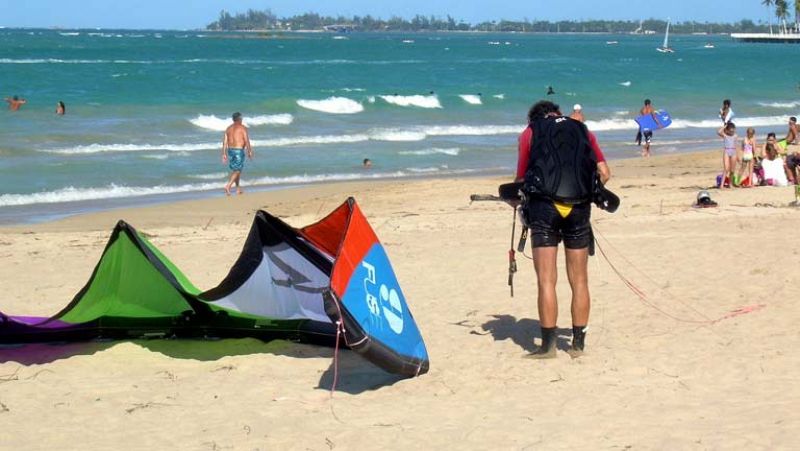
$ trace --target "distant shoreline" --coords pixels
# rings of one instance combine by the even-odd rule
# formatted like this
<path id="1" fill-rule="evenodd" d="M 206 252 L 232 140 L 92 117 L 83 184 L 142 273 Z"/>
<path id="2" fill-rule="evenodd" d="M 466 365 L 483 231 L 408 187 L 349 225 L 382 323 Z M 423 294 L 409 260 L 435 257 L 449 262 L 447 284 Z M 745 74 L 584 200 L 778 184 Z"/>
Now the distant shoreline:
<path id="1" fill-rule="evenodd" d="M 651 34 L 633 33 L 629 32 L 571 31 L 554 32 L 550 31 L 499 31 L 475 30 L 378 30 L 339 32 L 316 29 L 288 30 L 270 29 L 235 30 L 178 29 L 147 29 L 125 28 L 77 28 L 55 27 L 0 27 L 0 30 L 9 31 L 31 31 L 36 30 L 60 32 L 104 32 L 115 31 L 138 32 L 154 32 L 158 33 L 169 32 L 182 33 L 225 34 L 229 35 L 244 34 L 248 35 L 255 34 L 268 34 L 274 36 L 265 36 L 265 38 L 276 37 L 273 35 L 290 34 L 329 34 L 335 36 L 382 34 L 417 34 L 422 35 L 426 34 L 493 35 L 590 35 L 599 36 L 605 35 L 622 36 L 635 36 L 648 37 L 659 36 L 659 33 Z M 674 36 L 729 36 L 733 33 L 726 32 L 714 33 L 679 33 L 671 30 L 670 34 Z"/>

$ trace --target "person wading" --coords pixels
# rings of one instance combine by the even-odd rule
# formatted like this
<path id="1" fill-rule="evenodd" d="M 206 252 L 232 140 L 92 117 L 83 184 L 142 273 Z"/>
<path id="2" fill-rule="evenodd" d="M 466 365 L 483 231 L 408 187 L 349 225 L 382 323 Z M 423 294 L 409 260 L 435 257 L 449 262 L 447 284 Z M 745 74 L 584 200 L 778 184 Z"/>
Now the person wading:
<path id="1" fill-rule="evenodd" d="M 225 186 L 225 191 L 226 195 L 230 195 L 231 188 L 235 184 L 237 193 L 242 195 L 242 190 L 240 186 L 240 179 L 244 164 L 245 154 L 246 149 L 248 159 L 252 160 L 253 154 L 247 129 L 242 122 L 242 117 L 241 113 L 237 112 L 232 115 L 233 123 L 227 128 L 223 137 L 222 152 L 222 162 L 228 164 L 231 174 L 228 182 Z"/>

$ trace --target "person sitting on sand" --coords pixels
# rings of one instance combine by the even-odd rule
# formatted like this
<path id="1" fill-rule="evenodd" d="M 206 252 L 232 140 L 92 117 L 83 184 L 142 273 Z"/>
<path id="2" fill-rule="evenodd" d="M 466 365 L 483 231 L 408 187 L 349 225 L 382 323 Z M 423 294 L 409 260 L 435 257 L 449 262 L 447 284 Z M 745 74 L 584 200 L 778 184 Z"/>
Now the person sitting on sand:
<path id="1" fill-rule="evenodd" d="M 788 186 L 788 180 L 783 160 L 778 154 L 776 145 L 772 143 L 767 143 L 765 146 L 767 157 L 761 162 L 764 174 L 764 184 L 774 186 Z"/>
<path id="2" fill-rule="evenodd" d="M 59 101 L 57 102 L 56 113 L 58 115 L 64 115 L 66 111 L 66 109 L 65 105 L 63 101 Z"/>
<path id="3" fill-rule="evenodd" d="M 736 147 L 737 138 L 735 124 L 729 121 L 726 125 L 719 129 L 717 133 L 723 140 L 724 149 L 723 150 L 723 172 L 719 188 L 730 188 L 736 165 L 736 158 L 737 154 Z"/>
<path id="4" fill-rule="evenodd" d="M 225 191 L 226 195 L 230 195 L 231 188 L 235 183 L 237 194 L 242 194 L 242 190 L 240 186 L 240 176 L 244 165 L 245 155 L 245 149 L 247 152 L 247 157 L 252 160 L 253 154 L 247 129 L 242 123 L 242 117 L 241 113 L 237 112 L 232 115 L 233 123 L 227 128 L 223 137 L 222 150 L 222 163 L 227 163 L 231 172 L 230 178 L 228 182 L 225 186 Z"/>
<path id="5" fill-rule="evenodd" d="M 27 103 L 26 99 L 20 98 L 16 95 L 12 96 L 14 97 L 8 98 L 4 98 L 8 105 L 9 110 L 14 111 L 18 111 L 22 105 Z"/>
<path id="6" fill-rule="evenodd" d="M 767 158 L 766 145 L 767 144 L 772 143 L 773 145 L 777 144 L 776 133 L 772 132 L 769 132 L 766 137 L 765 143 L 764 147 L 762 147 L 760 152 L 757 158 L 758 158 L 759 161 Z"/>

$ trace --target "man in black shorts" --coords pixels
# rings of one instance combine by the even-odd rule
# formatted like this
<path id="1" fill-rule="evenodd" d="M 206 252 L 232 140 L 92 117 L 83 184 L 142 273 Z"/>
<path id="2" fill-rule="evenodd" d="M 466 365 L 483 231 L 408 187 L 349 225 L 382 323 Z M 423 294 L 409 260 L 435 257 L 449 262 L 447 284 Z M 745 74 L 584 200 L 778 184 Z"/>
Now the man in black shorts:
<path id="1" fill-rule="evenodd" d="M 529 194 L 524 213 L 532 234 L 533 257 L 538 286 L 538 310 L 543 344 L 531 356 L 535 358 L 552 358 L 556 356 L 556 330 L 558 310 L 556 294 L 558 244 L 563 240 L 565 249 L 567 275 L 572 291 L 572 321 L 573 337 L 570 353 L 574 357 L 583 353 L 586 327 L 589 319 L 590 303 L 588 284 L 588 262 L 589 250 L 594 242 L 590 223 L 591 205 L 589 200 L 576 203 L 560 202 L 547 197 Z M 553 118 L 557 121 L 572 121 L 576 124 L 565 124 L 583 135 L 580 142 L 589 145 L 594 156 L 587 164 L 595 165 L 587 175 L 578 174 L 574 177 L 595 177 L 595 171 L 604 184 L 610 177 L 610 170 L 593 134 L 577 121 L 562 117 L 558 106 L 548 101 L 538 101 L 528 113 L 529 127 L 519 136 L 519 154 L 516 177 L 516 181 L 529 184 L 532 172 L 529 168 L 537 151 L 542 152 L 543 139 L 535 137 L 535 130 L 547 130 L 536 126 L 536 122 Z M 591 185 L 592 180 L 580 180 L 577 182 Z M 561 178 L 563 183 L 569 176 L 564 173 Z"/>

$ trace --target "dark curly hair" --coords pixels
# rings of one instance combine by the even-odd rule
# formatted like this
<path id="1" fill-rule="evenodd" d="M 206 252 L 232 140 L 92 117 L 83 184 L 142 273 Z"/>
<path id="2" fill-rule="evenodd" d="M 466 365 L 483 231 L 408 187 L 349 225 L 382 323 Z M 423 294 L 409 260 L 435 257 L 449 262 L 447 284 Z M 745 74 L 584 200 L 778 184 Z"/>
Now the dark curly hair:
<path id="1" fill-rule="evenodd" d="M 530 109 L 528 113 L 528 121 L 532 122 L 536 119 L 544 118 L 546 116 L 551 113 L 555 113 L 561 115 L 560 109 L 559 105 L 547 100 L 540 100 L 533 105 Z"/>

